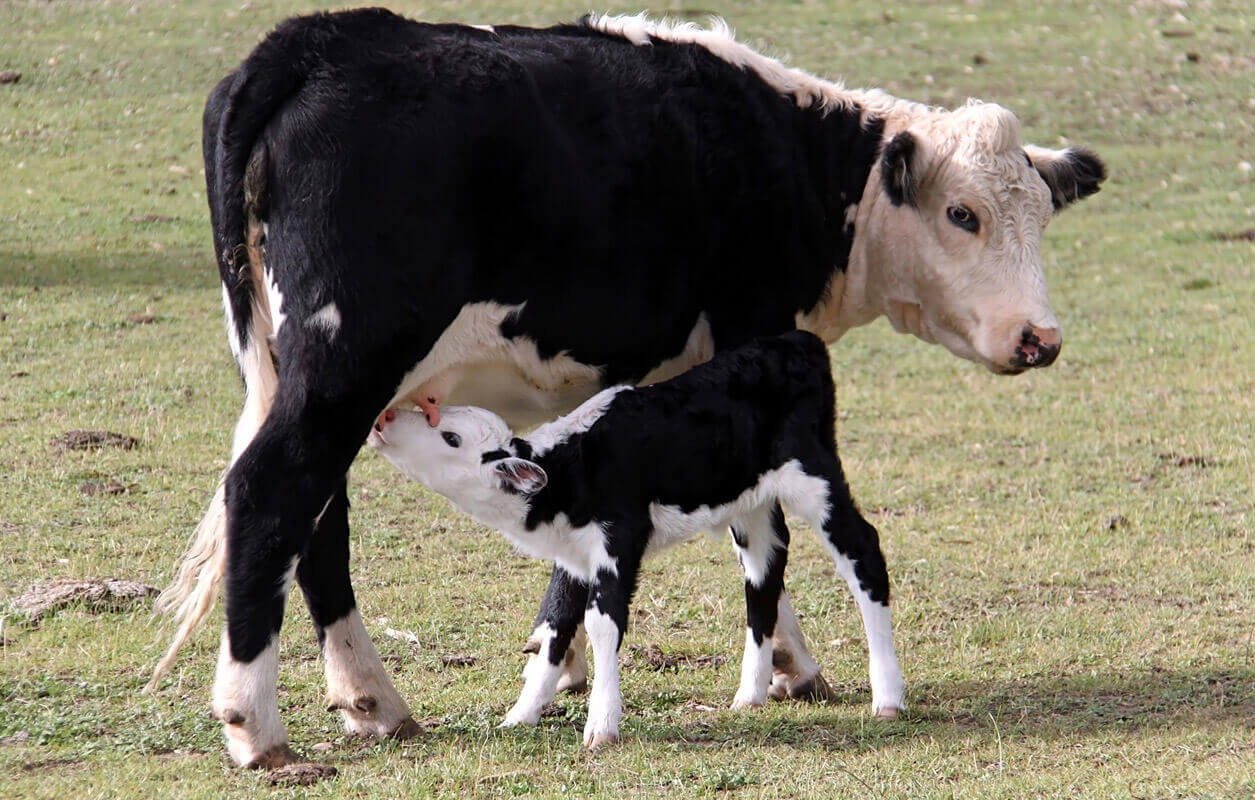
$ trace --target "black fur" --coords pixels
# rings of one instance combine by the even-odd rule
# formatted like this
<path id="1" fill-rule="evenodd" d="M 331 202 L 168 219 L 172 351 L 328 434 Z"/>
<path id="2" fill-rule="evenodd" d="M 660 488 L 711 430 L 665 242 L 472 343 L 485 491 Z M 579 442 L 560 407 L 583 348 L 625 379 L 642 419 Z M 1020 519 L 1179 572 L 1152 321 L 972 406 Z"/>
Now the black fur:
<path id="1" fill-rule="evenodd" d="M 1107 175 L 1105 164 L 1095 153 L 1087 148 L 1074 146 L 1067 149 L 1064 156 L 1044 165 L 1033 164 L 1051 190 L 1053 207 L 1057 211 L 1076 201 L 1096 193 L 1101 189 L 1100 185 Z"/>
<path id="2" fill-rule="evenodd" d="M 881 157 L 881 175 L 883 186 L 893 206 L 917 206 L 919 179 L 913 170 L 911 164 L 917 146 L 915 138 L 910 132 L 902 131 L 895 135 L 884 147 Z"/>

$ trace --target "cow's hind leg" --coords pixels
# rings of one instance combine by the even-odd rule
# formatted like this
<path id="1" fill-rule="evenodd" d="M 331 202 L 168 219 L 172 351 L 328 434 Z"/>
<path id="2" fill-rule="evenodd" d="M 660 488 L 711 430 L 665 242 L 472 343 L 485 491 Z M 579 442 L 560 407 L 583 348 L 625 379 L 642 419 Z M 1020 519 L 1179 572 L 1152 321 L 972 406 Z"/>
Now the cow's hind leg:
<path id="1" fill-rule="evenodd" d="M 772 655 L 773 677 L 768 693 L 773 699 L 782 700 L 788 698 L 803 701 L 823 702 L 833 699 L 835 695 L 821 673 L 821 667 L 815 660 L 808 648 L 786 590 L 782 589 L 779 597 Z"/>
<path id="2" fill-rule="evenodd" d="M 365 628 L 356 606 L 349 569 L 349 538 L 347 485 L 342 479 L 327 505 L 317 519 L 313 535 L 300 559 L 296 574 L 312 618 L 324 660 L 328 711 L 339 711 L 349 735 L 366 737 L 387 736 L 407 738 L 420 732 L 406 704 L 393 685 Z"/>
<path id="3" fill-rule="evenodd" d="M 554 581 L 559 572 L 563 576 L 561 589 L 547 594 L 527 648 L 532 654 L 525 671 L 525 685 L 520 696 L 502 723 L 503 727 L 522 724 L 533 725 L 538 723 L 544 707 L 551 701 L 570 662 L 578 655 L 583 660 L 585 647 L 580 634 L 588 595 L 588 587 L 560 568 L 555 566 Z"/>
<path id="4" fill-rule="evenodd" d="M 527 671 L 531 671 L 531 665 L 537 658 L 541 644 L 547 633 L 551 617 L 575 616 L 579 620 L 561 662 L 561 671 L 556 687 L 557 692 L 567 691 L 581 694 L 588 689 L 587 637 L 582 622 L 588 587 L 559 566 L 555 565 L 535 623 L 534 629 L 525 646 L 525 652 L 530 653 Z"/>
<path id="5" fill-rule="evenodd" d="M 825 545 L 835 559 L 838 571 L 846 581 L 860 609 L 868 644 L 873 713 L 879 718 L 895 718 L 904 707 L 904 683 L 895 651 L 889 601 L 889 582 L 886 565 L 876 529 L 862 517 L 853 500 L 836 455 L 826 453 L 808 461 L 805 472 L 819 478 L 826 486 L 826 504 L 817 501 L 816 493 L 805 492 L 789 499 L 790 506 L 809 521 L 821 535 Z"/>
<path id="6" fill-rule="evenodd" d="M 390 387 L 371 392 L 359 381 L 351 394 L 339 394 L 335 388 L 356 385 L 350 381 L 338 381 L 332 386 L 317 385 L 318 370 L 306 369 L 302 375 L 293 368 L 281 376 L 274 404 L 260 431 L 228 472 L 224 493 L 227 520 L 226 625 L 213 692 L 213 709 L 223 724 L 229 752 L 239 765 L 273 767 L 293 760 L 276 704 L 278 639 L 287 591 L 320 513 L 331 504 L 376 412 L 386 403 Z"/>

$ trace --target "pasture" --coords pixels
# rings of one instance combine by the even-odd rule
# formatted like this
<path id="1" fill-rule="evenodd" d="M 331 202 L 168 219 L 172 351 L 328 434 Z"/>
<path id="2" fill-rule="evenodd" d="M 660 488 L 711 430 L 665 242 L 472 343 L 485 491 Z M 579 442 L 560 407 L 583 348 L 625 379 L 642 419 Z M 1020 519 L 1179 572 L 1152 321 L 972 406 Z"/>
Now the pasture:
<path id="1" fill-rule="evenodd" d="M 566 796 L 1239 798 L 1255 795 L 1255 314 L 1255 12 L 1245 0 L 1205 2 L 792 2 L 670 0 L 647 10 L 682 17 L 726 16 L 742 40 L 820 75 L 944 106 L 975 96 L 1005 104 L 1021 117 L 1026 142 L 1087 144 L 1105 158 L 1111 176 L 1101 192 L 1053 221 L 1043 251 L 1066 344 L 1054 367 L 1003 379 L 877 323 L 851 333 L 832 350 L 838 388 L 840 449 L 855 497 L 882 534 L 909 709 L 894 723 L 871 720 L 862 629 L 852 600 L 818 541 L 796 520 L 787 582 L 804 631 L 840 701 L 825 706 L 778 702 L 757 713 L 731 712 L 744 626 L 741 575 L 726 540 L 702 539 L 646 563 L 623 653 L 624 742 L 589 755 L 578 747 L 587 698 L 562 694 L 537 729 L 496 729 L 520 687 L 521 649 L 550 572 L 364 451 L 351 476 L 355 589 L 368 628 L 425 734 L 404 743 L 351 741 L 323 705 L 323 672 L 299 594 L 292 595 L 281 645 L 280 707 L 297 751 L 340 772 L 310 787 L 270 786 L 267 774 L 231 769 L 208 706 L 219 621 L 199 635 L 155 696 L 139 693 L 166 640 L 145 604 L 113 614 L 72 606 L 29 626 L 9 604 L 32 584 L 59 578 L 121 577 L 163 587 L 224 466 L 242 393 L 225 341 L 201 172 L 199 121 L 205 93 L 281 18 L 316 6 L 293 2 L 11 0 L 0 5 L 0 70 L 22 73 L 0 87 L 0 793 L 7 797 L 435 796 Z M 575 18 L 584 5 L 406 0 L 391 7 L 426 20 L 543 24 Z M 114 431 L 137 439 L 134 448 L 62 449 L 53 440 L 75 429 Z"/>

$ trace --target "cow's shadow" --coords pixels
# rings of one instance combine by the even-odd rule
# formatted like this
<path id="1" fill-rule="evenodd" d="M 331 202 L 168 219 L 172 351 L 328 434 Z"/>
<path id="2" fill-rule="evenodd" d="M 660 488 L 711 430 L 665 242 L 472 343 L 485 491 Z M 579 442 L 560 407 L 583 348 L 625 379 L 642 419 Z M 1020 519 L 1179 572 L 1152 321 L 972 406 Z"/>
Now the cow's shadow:
<path id="1" fill-rule="evenodd" d="M 987 683 L 968 681 L 915 685 L 908 690 L 908 711 L 895 722 L 877 722 L 865 713 L 870 697 L 863 687 L 834 685 L 835 699 L 823 704 L 772 704 L 783 713 L 725 712 L 711 709 L 722 701 L 689 697 L 670 704 L 690 709 L 660 716 L 641 713 L 645 697 L 625 697 L 624 738 L 698 749 L 752 740 L 817 749 L 843 750 L 893 747 L 920 735 L 1027 737 L 1047 739 L 1081 736 L 1104 731 L 1143 730 L 1177 726 L 1228 727 L 1255 731 L 1255 667 L 1229 666 L 1193 671 L 1152 669 L 1135 672 L 1040 676 Z M 586 710 L 586 698 L 564 695 L 549 709 L 540 727 L 546 734 L 578 737 Z M 433 735 L 459 737 L 460 733 L 437 726 Z"/>

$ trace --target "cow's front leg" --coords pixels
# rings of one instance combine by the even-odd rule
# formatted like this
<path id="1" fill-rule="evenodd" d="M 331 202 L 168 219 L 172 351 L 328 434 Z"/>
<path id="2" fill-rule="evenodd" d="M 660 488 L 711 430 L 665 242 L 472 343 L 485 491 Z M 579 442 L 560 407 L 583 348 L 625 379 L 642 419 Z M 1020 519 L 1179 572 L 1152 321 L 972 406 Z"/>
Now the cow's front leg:
<path id="1" fill-rule="evenodd" d="M 579 633 L 588 597 L 588 586 L 562 571 L 570 579 L 563 591 L 554 596 L 552 606 L 548 593 L 527 648 L 531 655 L 525 671 L 525 685 L 520 696 L 502 723 L 503 727 L 521 724 L 534 725 L 538 723 L 541 713 L 559 688 L 568 662 L 573 659 L 576 636 L 582 640 L 577 644 L 582 657 L 584 644 Z"/>
<path id="2" fill-rule="evenodd" d="M 622 711 L 619 675 L 618 650 L 627 627 L 628 609 L 636 577 L 636 563 L 628 564 L 621 557 L 617 564 L 617 572 L 601 568 L 589 588 L 589 597 L 584 619 L 585 630 L 593 650 L 594 673 L 583 740 L 585 747 L 594 749 L 604 744 L 617 742 Z"/>
<path id="3" fill-rule="evenodd" d="M 835 695 L 822 675 L 820 666 L 811 655 L 786 591 L 783 587 L 778 600 L 776 625 L 773 640 L 772 664 L 773 674 L 768 696 L 779 700 L 790 698 L 803 701 L 825 702 L 833 699 Z"/>
<path id="4" fill-rule="evenodd" d="M 324 660 L 328 710 L 340 712 L 347 733 L 352 736 L 409 738 L 420 732 L 406 704 L 394 687 L 366 630 L 356 606 L 349 570 L 349 540 L 347 487 L 343 481 L 317 520 L 314 533 L 297 569 L 297 578 L 310 611 Z"/>

